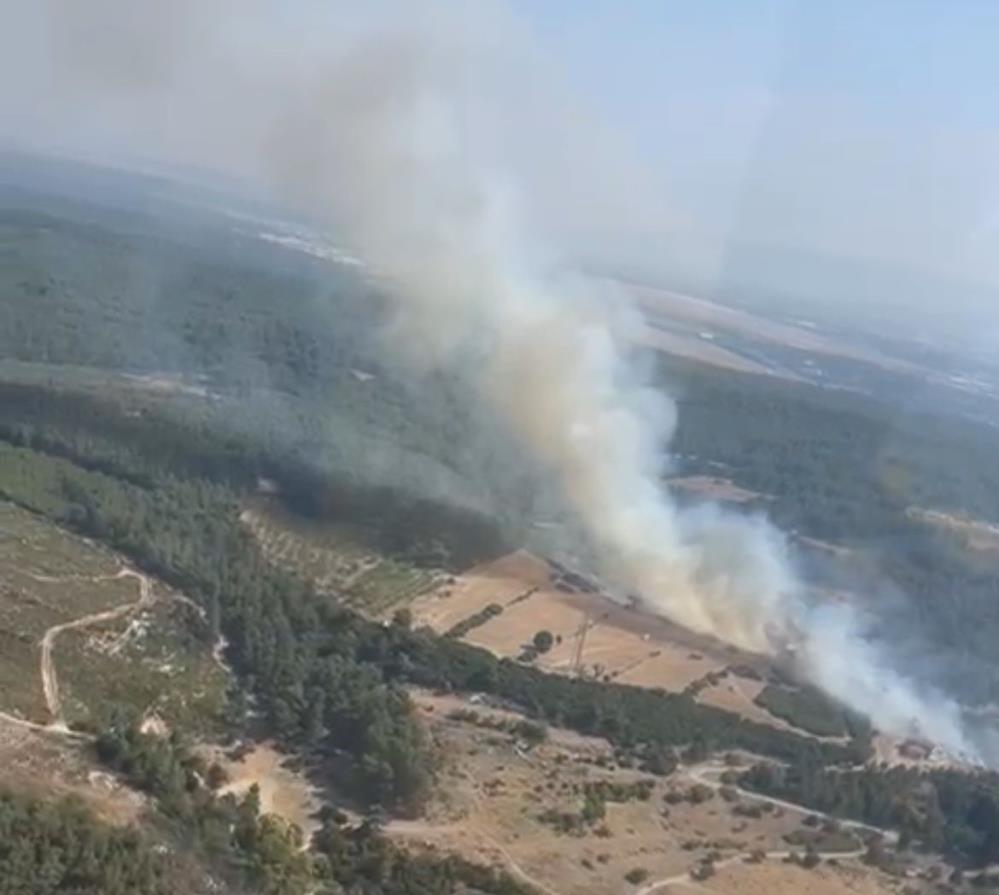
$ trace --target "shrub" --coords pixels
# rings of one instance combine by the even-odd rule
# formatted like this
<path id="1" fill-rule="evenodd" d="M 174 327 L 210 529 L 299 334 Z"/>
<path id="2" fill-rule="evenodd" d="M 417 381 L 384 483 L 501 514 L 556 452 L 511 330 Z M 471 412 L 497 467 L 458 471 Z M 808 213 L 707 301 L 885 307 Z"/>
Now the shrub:
<path id="1" fill-rule="evenodd" d="M 639 867 L 635 867 L 630 870 L 624 875 L 624 879 L 629 883 L 633 885 L 639 885 L 647 880 L 649 876 L 649 872 L 645 868 Z"/>

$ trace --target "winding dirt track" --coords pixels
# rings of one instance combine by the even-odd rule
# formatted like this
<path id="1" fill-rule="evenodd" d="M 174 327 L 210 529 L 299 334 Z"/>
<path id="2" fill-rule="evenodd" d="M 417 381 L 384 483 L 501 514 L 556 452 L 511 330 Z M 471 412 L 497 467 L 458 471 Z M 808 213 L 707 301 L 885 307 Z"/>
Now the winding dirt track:
<path id="1" fill-rule="evenodd" d="M 783 809 L 814 815 L 822 819 L 834 821 L 842 827 L 859 831 L 863 833 L 880 835 L 891 843 L 898 837 L 895 832 L 858 821 L 841 818 L 791 802 L 734 786 L 730 786 L 746 799 L 761 802 L 766 802 Z M 720 777 L 728 768 L 719 760 L 710 760 L 684 769 L 683 773 L 693 782 L 708 786 L 716 790 L 721 787 Z"/>
<path id="2" fill-rule="evenodd" d="M 45 702 L 52 719 L 47 729 L 65 732 L 69 730 L 63 717 L 58 680 L 52 653 L 56 638 L 63 632 L 118 620 L 150 606 L 155 602 L 150 579 L 140 572 L 124 567 L 116 575 L 95 577 L 93 581 L 112 580 L 128 577 L 136 578 L 139 585 L 139 596 L 135 601 L 51 627 L 45 633 L 41 642 L 40 671 Z M 41 580 L 61 580 L 37 577 Z"/>
<path id="3" fill-rule="evenodd" d="M 796 812 L 812 814 L 824 819 L 834 820 L 842 827 L 868 833 L 880 834 L 889 842 L 895 842 L 898 836 L 894 832 L 858 822 L 842 819 L 789 802 L 732 786 L 746 799 L 770 803 Z M 524 882 L 547 895 L 561 895 L 557 891 L 532 875 L 516 861 L 503 845 L 491 837 L 479 833 L 480 841 L 501 856 L 509 871 Z M 462 829 L 461 822 L 435 824 L 422 820 L 391 820 L 386 826 L 386 832 L 407 835 L 436 835 Z M 720 761 L 711 760 L 686 768 L 681 773 L 692 782 L 702 784 L 716 790 L 722 786 L 719 777 L 729 768 Z M 703 886 L 692 878 L 689 869 L 668 877 L 652 881 L 636 891 L 634 895 L 653 895 L 671 886 L 697 889 Z M 863 846 L 851 851 L 821 851 L 817 853 L 820 858 L 853 859 L 860 857 L 867 849 Z M 766 860 L 782 860 L 801 850 L 786 849 L 765 852 Z M 737 854 L 714 863 L 716 870 L 745 860 L 745 854 Z"/>
<path id="4" fill-rule="evenodd" d="M 746 799 L 764 802 L 789 810 L 811 814 L 824 819 L 833 820 L 842 827 L 862 832 L 879 834 L 891 843 L 897 841 L 897 833 L 860 822 L 843 819 L 790 802 L 750 791 L 733 785 L 733 789 Z M 690 780 L 717 790 L 721 787 L 719 778 L 727 769 L 725 765 L 715 760 L 686 768 L 683 773 Z M 652 895 L 670 886 L 681 886 L 691 888 L 703 888 L 690 875 L 689 870 L 685 872 L 651 882 L 636 891 L 635 895 Z M 852 859 L 860 857 L 865 851 L 865 846 L 851 851 L 816 852 L 820 858 Z M 714 863 L 716 870 L 745 860 L 743 855 L 734 855 Z M 795 852 L 791 850 L 778 850 L 764 853 L 767 860 L 783 860 Z"/>

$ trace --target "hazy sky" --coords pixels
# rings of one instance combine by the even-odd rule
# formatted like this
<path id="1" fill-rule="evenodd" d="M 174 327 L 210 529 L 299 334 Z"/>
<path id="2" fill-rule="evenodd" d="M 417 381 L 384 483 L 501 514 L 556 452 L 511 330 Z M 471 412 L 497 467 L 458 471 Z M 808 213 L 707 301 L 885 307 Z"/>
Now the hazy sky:
<path id="1" fill-rule="evenodd" d="M 734 237 L 899 261 L 999 283 L 999 7 L 995 0 L 835 0 L 774 0 L 689 2 L 685 0 L 551 0 L 541 3 L 519 0 L 518 7 L 537 27 L 541 41 L 571 69 L 571 76 L 619 126 L 633 133 L 642 150 L 667 179 L 674 209 L 694 227 Z"/>
<path id="2" fill-rule="evenodd" d="M 543 75 L 577 100 L 647 171 L 644 201 L 662 209 L 662 238 L 655 232 L 645 251 L 692 259 L 721 272 L 731 245 L 746 241 L 901 264 L 909 268 L 999 284 L 999 51 L 999 0 L 627 0 L 509 0 L 518 36 L 544 64 Z M 369 20 L 431 7 L 388 1 L 366 5 L 308 0 L 145 4 L 120 0 L 0 1 L 0 136 L 110 146 L 129 128 L 148 137 L 146 152 L 174 145 L 171 122 L 183 123 L 189 100 L 209 132 L 218 107 L 232 108 L 233 97 L 218 92 L 204 70 L 182 71 L 205 45 L 204 8 L 224 23 L 224 40 L 246 61 L 259 53 L 273 69 L 297 64 L 297 48 L 315 50 L 363 29 Z M 81 79 L 80 72 L 107 58 L 127 66 L 130 89 L 160 78 L 173 89 L 166 101 L 150 99 L 131 109 L 113 97 L 85 93 L 106 74 Z M 486 25 L 499 4 L 436 3 Z M 251 119 L 253 97 L 228 129 L 236 139 Z M 136 36 L 145 30 L 157 33 L 154 53 Z M 52 24 L 73 39 L 52 38 Z M 63 17 L 77 20 L 61 29 Z M 542 129 L 542 115 L 530 127 Z"/>

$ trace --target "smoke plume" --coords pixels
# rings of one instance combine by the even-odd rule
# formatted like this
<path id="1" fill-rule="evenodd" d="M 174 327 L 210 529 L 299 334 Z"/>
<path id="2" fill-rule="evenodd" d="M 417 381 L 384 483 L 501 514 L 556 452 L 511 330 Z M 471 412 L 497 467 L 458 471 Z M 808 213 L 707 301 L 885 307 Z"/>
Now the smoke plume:
<path id="1" fill-rule="evenodd" d="M 156 141 L 183 159 L 261 179 L 290 200 L 321 215 L 366 263 L 395 302 L 391 346 L 419 370 L 463 365 L 482 399 L 554 482 L 597 558 L 602 575 L 622 594 L 636 595 L 644 606 L 696 631 L 763 653 L 793 646 L 803 670 L 814 682 L 890 731 L 908 735 L 914 725 L 952 751 L 969 751 L 955 707 L 941 697 L 919 693 L 888 666 L 847 609 L 809 606 L 780 533 L 763 519 L 731 515 L 719 509 L 678 509 L 662 486 L 664 452 L 675 426 L 676 408 L 662 392 L 649 386 L 630 348 L 641 322 L 619 295 L 572 272 L 582 258 L 621 251 L 631 238 L 670 227 L 641 168 L 611 136 L 580 112 L 502 9 L 460 14 L 442 5 L 399 28 L 357 21 L 330 32 L 329 40 L 282 43 L 278 27 L 265 47 L 248 39 L 237 46 L 229 29 L 231 17 L 254 15 L 258 6 L 217 6 L 228 14 L 211 19 L 208 3 L 177 8 L 198 11 L 197 41 L 182 42 L 189 29 L 173 24 L 157 33 L 126 15 L 128 46 L 89 66 L 86 46 L 73 40 L 74 4 L 52 1 L 45 6 L 60 54 L 44 74 L 52 109 L 89 108 L 84 134 L 104 133 L 128 136 L 130 151 L 151 152 Z M 72 79 L 66 65 L 86 68 L 91 80 Z M 99 8 L 114 20 L 114 7 L 132 5 L 104 0 Z M 128 66 L 141 61 L 141 78 L 128 79 Z M 26 126 L 28 103 L 14 110 Z"/>

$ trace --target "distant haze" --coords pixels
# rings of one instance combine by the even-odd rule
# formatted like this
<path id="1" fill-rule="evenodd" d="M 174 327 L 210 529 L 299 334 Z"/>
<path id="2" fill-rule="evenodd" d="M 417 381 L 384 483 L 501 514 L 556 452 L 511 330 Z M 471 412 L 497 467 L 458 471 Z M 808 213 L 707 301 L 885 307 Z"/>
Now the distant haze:
<path id="1" fill-rule="evenodd" d="M 210 0 L 141 5 L 114 0 L 4 1 L 0 51 L 0 140 L 133 161 L 183 163 L 253 178 L 259 174 L 257 150 L 290 82 L 315 76 L 317 59 L 389 20 L 417 17 L 445 43 L 457 17 L 487 45 L 506 42 L 503 66 L 485 76 L 504 81 L 512 126 L 497 135 L 537 185 L 537 212 L 546 214 L 546 233 L 562 232 L 580 260 L 711 294 L 820 304 L 825 313 L 907 308 L 903 322 L 961 311 L 952 327 L 987 343 L 999 321 L 999 110 L 998 6 L 994 4 L 847 0 L 831 4 L 777 0 L 696 4 L 674 0 L 638 0 L 625 6 L 605 0 L 479 3 L 455 16 L 461 4 L 347 3 Z M 574 177 L 600 158 L 601 183 Z M 540 129 L 565 138 L 537 140 Z"/>

